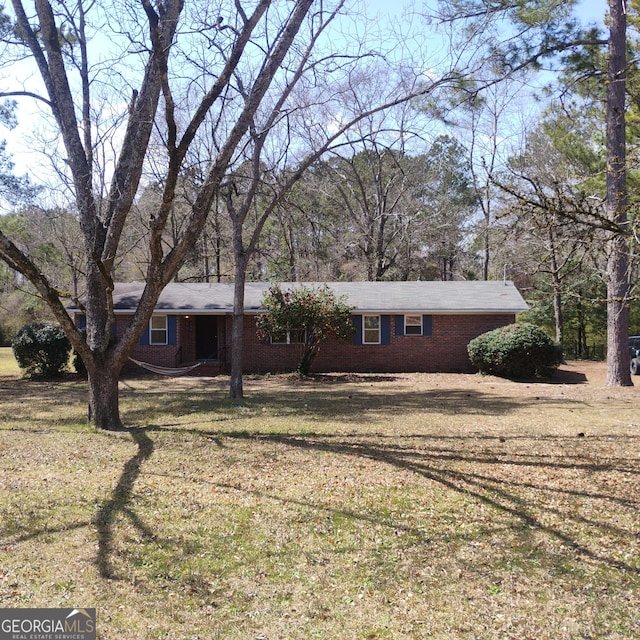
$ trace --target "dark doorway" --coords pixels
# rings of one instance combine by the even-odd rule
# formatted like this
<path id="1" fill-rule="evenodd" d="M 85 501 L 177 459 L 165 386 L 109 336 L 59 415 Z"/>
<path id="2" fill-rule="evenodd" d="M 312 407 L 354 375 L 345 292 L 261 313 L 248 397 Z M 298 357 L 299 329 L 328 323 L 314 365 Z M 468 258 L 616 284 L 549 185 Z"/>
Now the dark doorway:
<path id="1" fill-rule="evenodd" d="M 196 354 L 196 359 L 200 360 L 205 359 L 217 359 L 218 341 L 218 320 L 217 316 L 195 316 L 195 332 Z"/>

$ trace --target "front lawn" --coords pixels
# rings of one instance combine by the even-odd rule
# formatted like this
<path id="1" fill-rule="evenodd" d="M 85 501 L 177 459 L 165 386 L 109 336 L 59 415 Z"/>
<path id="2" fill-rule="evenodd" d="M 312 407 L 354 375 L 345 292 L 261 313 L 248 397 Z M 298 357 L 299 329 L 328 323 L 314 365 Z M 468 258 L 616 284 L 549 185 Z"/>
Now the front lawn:
<path id="1" fill-rule="evenodd" d="M 247 376 L 245 401 L 226 399 L 227 378 L 134 378 L 121 382 L 122 414 L 131 431 L 98 433 L 86 425 L 86 383 L 70 378 L 57 383 L 24 381 L 7 363 L 11 355 L 0 349 L 0 607 L 97 607 L 100 640 L 291 639 L 552 639 L 640 637 L 640 397 L 636 388 L 606 389 L 602 363 L 573 363 L 563 372 L 567 384 L 510 382 L 491 377 L 429 374 L 322 376 L 304 382 L 293 376 Z"/>

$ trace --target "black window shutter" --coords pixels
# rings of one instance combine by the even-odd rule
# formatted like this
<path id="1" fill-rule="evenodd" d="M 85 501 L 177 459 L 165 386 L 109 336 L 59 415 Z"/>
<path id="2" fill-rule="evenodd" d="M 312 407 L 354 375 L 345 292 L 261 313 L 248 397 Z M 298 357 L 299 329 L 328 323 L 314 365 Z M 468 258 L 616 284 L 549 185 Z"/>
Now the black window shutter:
<path id="1" fill-rule="evenodd" d="M 150 323 L 148 322 L 143 333 L 140 338 L 140 344 L 143 345 L 149 345 L 150 343 Z"/>
<path id="2" fill-rule="evenodd" d="M 389 345 L 391 342 L 391 315 L 383 315 L 380 317 L 381 327 L 381 345 Z"/>
<path id="3" fill-rule="evenodd" d="M 361 345 L 363 340 L 362 331 L 362 315 L 355 314 L 357 315 L 352 315 L 352 320 L 354 328 L 353 340 L 353 344 L 357 345 Z"/>
<path id="4" fill-rule="evenodd" d="M 432 336 L 432 315 L 422 315 L 422 330 L 423 336 Z"/>
<path id="5" fill-rule="evenodd" d="M 167 333 L 168 331 L 167 340 L 168 345 L 175 345 L 177 342 L 177 317 L 174 315 L 169 315 L 167 318 Z"/>

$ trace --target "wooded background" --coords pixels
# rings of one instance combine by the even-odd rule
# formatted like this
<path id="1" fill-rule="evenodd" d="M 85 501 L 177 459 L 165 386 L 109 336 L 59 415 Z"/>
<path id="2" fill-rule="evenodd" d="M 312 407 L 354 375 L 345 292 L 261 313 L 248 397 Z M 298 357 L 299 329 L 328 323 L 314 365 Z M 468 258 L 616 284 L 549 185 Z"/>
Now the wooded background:
<path id="1" fill-rule="evenodd" d="M 267 150 L 259 156 L 260 180 L 254 183 L 256 157 L 237 155 L 213 197 L 205 227 L 173 278 L 177 281 L 234 281 L 237 258 L 233 236 L 234 217 L 250 189 L 256 189 L 244 222 L 244 238 L 260 227 L 246 265 L 247 280 L 278 281 L 513 279 L 531 306 L 529 319 L 543 326 L 561 342 L 567 357 L 602 358 L 606 345 L 607 243 L 612 234 L 622 233 L 606 213 L 606 95 L 607 39 L 604 24 L 584 25 L 571 13 L 573 3 L 524 2 L 518 11 L 507 4 L 468 0 L 413 8 L 374 34 L 371 11 L 341 8 L 340 37 L 349 43 L 349 56 L 332 53 L 331 64 L 316 70 L 327 74 L 323 80 L 298 86 L 295 108 L 289 110 Z M 50 279 L 53 286 L 75 299 L 83 295 L 86 255 L 73 199 L 66 196 L 65 156 L 43 131 L 32 132 L 34 149 L 47 152 L 50 161 L 17 178 L 9 157 L 21 153 L 20 145 L 2 146 L 2 231 L 19 245 Z M 166 179 L 161 166 L 168 129 L 157 126 L 140 189 L 125 225 L 113 275 L 116 281 L 145 280 L 150 262 L 150 227 L 163 197 Z M 21 325 L 52 315 L 33 285 L 21 274 L 0 262 L 0 338 L 6 345 Z M 638 119 L 639 95 L 634 60 L 626 70 L 628 222 L 623 230 L 632 286 L 637 281 Z M 181 169 L 163 240 L 168 251 L 181 236 L 206 176 L 207 159 L 215 152 L 213 137 L 202 136 Z M 345 121 L 366 113 L 346 130 L 337 143 L 311 162 L 318 124 L 330 122 L 319 94 L 332 85 L 332 118 Z M 433 60 L 433 38 L 448 49 L 420 80 L 434 88 L 419 95 L 415 76 L 406 87 L 409 59 Z M 102 89 L 102 113 L 92 104 L 95 131 L 104 132 L 106 103 L 122 100 L 122 85 L 115 82 Z M 94 138 L 95 161 L 106 184 L 110 169 L 104 139 Z M 66 22 L 69 57 L 78 45 L 77 17 L 69 7 Z M 628 6 L 627 47 L 637 52 L 635 2 Z M 376 111 L 392 88 L 416 95 Z M 632 287 L 630 333 L 640 333 L 640 309 Z M 9 102 L 2 113 L 6 126 L 19 122 L 22 110 Z M 273 196 L 294 175 L 296 180 L 273 205 Z M 15 32 L 7 17 L 3 41 L 9 44 Z M 98 190 L 98 206 L 107 208 L 107 196 Z M 352 31 L 359 21 L 373 31 Z M 306 148 L 297 142 L 301 135 L 310 143 Z"/>

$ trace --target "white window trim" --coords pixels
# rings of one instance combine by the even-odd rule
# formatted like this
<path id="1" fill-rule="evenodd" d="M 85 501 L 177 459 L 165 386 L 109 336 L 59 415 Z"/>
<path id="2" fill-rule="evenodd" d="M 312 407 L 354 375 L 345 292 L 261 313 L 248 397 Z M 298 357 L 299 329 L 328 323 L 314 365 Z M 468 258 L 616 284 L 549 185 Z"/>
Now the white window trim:
<path id="1" fill-rule="evenodd" d="M 423 336 L 423 319 L 422 315 L 418 314 L 404 314 L 404 336 Z M 407 318 L 412 316 L 419 318 L 419 324 L 410 324 L 412 325 L 407 324 Z M 418 327 L 420 332 L 416 332 L 408 333 L 407 331 L 407 327 Z"/>
<path id="2" fill-rule="evenodd" d="M 291 342 L 291 334 L 292 330 L 286 330 L 286 340 L 278 341 L 274 341 L 270 335 L 270 344 L 277 345 L 304 344 L 304 336 L 303 341 L 297 342 Z M 293 331 L 298 331 L 297 329 Z"/>
<path id="3" fill-rule="evenodd" d="M 367 314 L 362 316 L 362 344 L 371 345 L 377 345 L 381 344 L 382 340 L 382 327 L 381 316 L 378 314 Z M 365 326 L 366 322 L 366 318 L 370 317 L 377 318 L 378 320 L 378 326 L 377 330 L 378 334 L 378 340 L 375 342 L 366 340 L 366 331 L 374 331 L 370 328 L 367 330 Z"/>
<path id="4" fill-rule="evenodd" d="M 168 335 L 169 331 L 168 324 L 168 315 L 153 315 L 149 322 L 149 344 L 152 346 L 164 346 L 168 345 Z M 153 335 L 154 332 L 164 331 L 165 337 L 164 341 L 153 341 Z M 159 319 L 164 318 L 164 328 L 157 327 L 153 327 L 153 323 L 154 319 Z"/>

